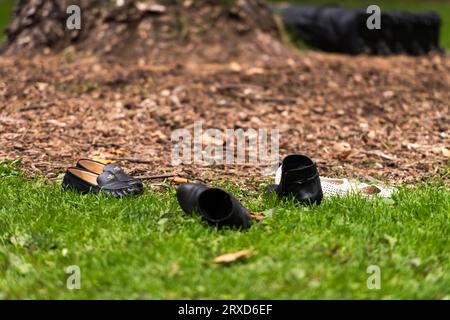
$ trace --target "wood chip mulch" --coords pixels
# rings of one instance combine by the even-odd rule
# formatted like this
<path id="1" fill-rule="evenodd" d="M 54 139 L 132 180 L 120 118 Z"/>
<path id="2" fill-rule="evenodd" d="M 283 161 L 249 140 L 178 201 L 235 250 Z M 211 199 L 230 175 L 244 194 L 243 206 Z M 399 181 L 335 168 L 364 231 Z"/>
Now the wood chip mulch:
<path id="1" fill-rule="evenodd" d="M 29 175 L 44 175 L 50 181 L 55 181 L 65 168 L 72 165 L 82 156 L 119 160 L 128 171 L 138 176 L 181 177 L 190 180 L 208 181 L 221 178 L 241 184 L 258 185 L 261 181 L 261 169 L 254 166 L 227 166 L 171 165 L 171 134 L 175 129 L 186 128 L 192 131 L 195 121 L 202 121 L 204 130 L 209 128 L 226 129 L 280 129 L 280 156 L 292 153 L 306 153 L 317 161 L 322 175 L 380 179 L 395 184 L 403 182 L 410 183 L 438 176 L 448 179 L 450 137 L 450 57 L 440 56 L 414 57 L 352 57 L 312 52 L 305 52 L 288 59 L 281 58 L 261 59 L 252 63 L 235 61 L 224 64 L 212 64 L 178 61 L 171 64 L 158 64 L 142 59 L 134 63 L 85 55 L 43 55 L 28 59 L 9 57 L 0 58 L 0 159 L 23 158 L 23 167 Z"/>

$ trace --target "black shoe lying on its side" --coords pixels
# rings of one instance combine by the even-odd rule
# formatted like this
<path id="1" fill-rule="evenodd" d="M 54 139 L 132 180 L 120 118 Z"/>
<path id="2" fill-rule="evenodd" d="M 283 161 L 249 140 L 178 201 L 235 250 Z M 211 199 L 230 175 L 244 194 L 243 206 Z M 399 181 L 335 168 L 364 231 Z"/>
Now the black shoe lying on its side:
<path id="1" fill-rule="evenodd" d="M 305 155 L 290 155 L 283 159 L 281 170 L 281 182 L 277 185 L 269 185 L 266 189 L 267 192 L 275 192 L 280 198 L 292 196 L 301 203 L 309 205 L 314 204 L 320 204 L 322 200 L 323 196 L 319 175 L 315 162 Z"/>
<path id="2" fill-rule="evenodd" d="M 88 159 L 81 159 L 77 162 L 76 167 L 91 172 L 95 174 L 100 175 L 105 172 L 109 172 L 115 175 L 118 181 L 129 183 L 131 185 L 132 185 L 141 190 L 143 190 L 143 183 L 138 179 L 132 177 L 128 175 L 123 171 L 119 165 L 115 164 L 104 164 L 104 163 Z"/>
<path id="3" fill-rule="evenodd" d="M 251 227 L 251 217 L 247 210 L 232 196 L 223 190 L 215 188 L 209 188 L 201 184 L 186 183 L 180 186 L 177 190 L 177 198 L 181 208 L 188 214 L 192 214 L 194 211 L 200 213 L 204 220 L 213 225 L 220 227 L 227 226 L 245 229 Z"/>
<path id="4" fill-rule="evenodd" d="M 102 192 L 103 193 L 109 194 L 116 198 L 132 195 L 138 195 L 142 193 L 142 189 L 128 182 L 120 181 L 113 173 L 106 171 L 99 175 L 79 168 L 68 168 L 62 182 L 62 186 L 65 190 L 70 189 L 85 193 L 91 192 L 95 194 Z"/>

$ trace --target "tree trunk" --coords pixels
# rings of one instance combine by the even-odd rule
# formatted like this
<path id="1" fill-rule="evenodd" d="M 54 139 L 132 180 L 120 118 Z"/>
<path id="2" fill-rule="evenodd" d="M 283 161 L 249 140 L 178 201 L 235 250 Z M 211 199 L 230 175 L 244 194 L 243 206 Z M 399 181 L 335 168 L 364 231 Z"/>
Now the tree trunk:
<path id="1" fill-rule="evenodd" d="M 7 54 L 35 54 L 45 48 L 58 51 L 72 45 L 79 49 L 85 49 L 96 53 L 122 55 L 129 57 L 138 57 L 144 55 L 160 56 L 170 52 L 176 54 L 195 54 L 207 56 L 210 60 L 217 56 L 219 60 L 251 52 L 256 53 L 279 54 L 281 49 L 279 33 L 275 20 L 264 2 L 259 0 L 163 0 L 157 1 L 143 0 L 18 0 L 13 15 L 12 22 L 6 32 L 7 39 L 2 51 Z M 81 30 L 69 30 L 65 24 L 70 15 L 66 12 L 69 5 L 78 5 L 81 10 Z"/>

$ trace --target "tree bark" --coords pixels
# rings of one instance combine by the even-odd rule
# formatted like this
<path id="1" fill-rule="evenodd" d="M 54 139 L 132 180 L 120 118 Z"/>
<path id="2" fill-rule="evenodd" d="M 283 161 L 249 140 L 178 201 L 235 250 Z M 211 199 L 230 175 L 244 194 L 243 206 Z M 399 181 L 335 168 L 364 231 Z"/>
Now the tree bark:
<path id="1" fill-rule="evenodd" d="M 202 50 L 202 45 L 222 46 L 225 53 L 239 48 L 244 36 L 246 41 L 255 42 L 255 47 L 264 52 L 273 40 L 276 48 L 280 40 L 277 24 L 263 0 L 225 0 L 221 1 L 207 0 L 162 0 L 158 1 L 140 0 L 18 0 L 13 15 L 12 21 L 6 32 L 7 39 L 2 51 L 7 54 L 33 54 L 45 48 L 58 51 L 71 45 L 98 53 L 139 56 L 154 51 L 171 50 L 175 47 L 189 50 L 196 47 Z M 66 11 L 68 6 L 76 4 L 81 8 L 82 30 L 67 30 L 66 23 L 69 16 Z"/>

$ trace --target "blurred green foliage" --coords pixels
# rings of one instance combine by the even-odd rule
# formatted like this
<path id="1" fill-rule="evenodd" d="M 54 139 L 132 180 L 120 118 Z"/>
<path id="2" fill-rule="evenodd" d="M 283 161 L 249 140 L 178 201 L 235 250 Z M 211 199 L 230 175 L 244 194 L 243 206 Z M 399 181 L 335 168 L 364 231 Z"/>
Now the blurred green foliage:
<path id="1" fill-rule="evenodd" d="M 0 42 L 3 37 L 3 33 L 10 20 L 12 11 L 13 9 L 15 0 L 0 0 Z"/>

